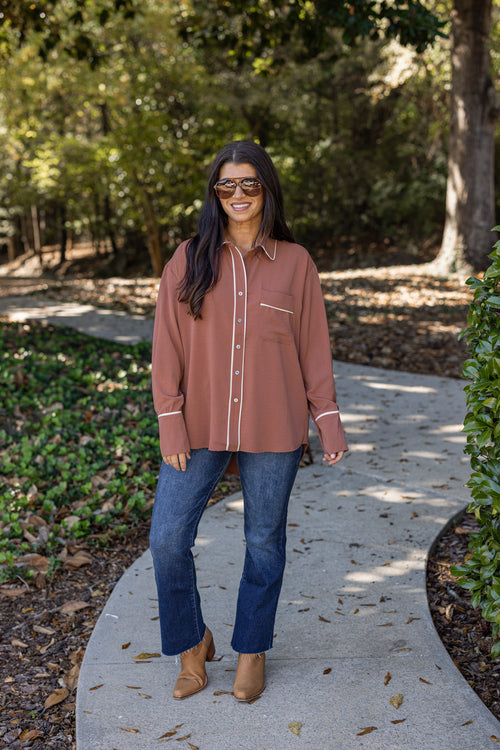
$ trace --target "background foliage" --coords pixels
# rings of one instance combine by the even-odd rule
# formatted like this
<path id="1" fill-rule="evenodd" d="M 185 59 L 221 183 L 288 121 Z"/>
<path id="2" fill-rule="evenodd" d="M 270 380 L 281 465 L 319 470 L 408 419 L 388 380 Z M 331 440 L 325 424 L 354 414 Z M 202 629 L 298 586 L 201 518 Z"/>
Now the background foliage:
<path id="1" fill-rule="evenodd" d="M 230 139 L 256 138 L 273 154 L 283 179 L 288 212 L 298 238 L 313 251 L 325 250 L 334 258 L 347 243 L 393 242 L 414 251 L 428 237 L 439 239 L 443 221 L 446 173 L 447 93 L 449 86 L 448 40 L 441 38 L 431 48 L 420 52 L 380 38 L 375 24 L 355 46 L 345 33 L 330 27 L 316 43 L 296 32 L 272 48 L 254 43 L 253 54 L 232 54 L 226 37 L 218 46 L 202 44 L 192 27 L 199 3 L 145 0 L 131 12 L 128 4 L 100 1 L 84 3 L 74 0 L 52 2 L 49 26 L 25 28 L 23 45 L 16 44 L 18 33 L 4 21 L 1 38 L 0 129 L 3 145 L 0 163 L 0 242 L 14 236 L 17 251 L 35 246 L 33 214 L 41 230 L 41 244 L 64 245 L 67 238 L 90 237 L 97 249 L 112 249 L 124 266 L 128 257 L 142 257 L 157 244 L 164 258 L 194 229 L 208 166 L 215 152 Z M 426 3 L 446 21 L 450 3 Z M 91 40 L 92 49 L 75 46 L 78 35 Z M 305 26 L 311 35 L 316 27 L 310 18 Z"/>

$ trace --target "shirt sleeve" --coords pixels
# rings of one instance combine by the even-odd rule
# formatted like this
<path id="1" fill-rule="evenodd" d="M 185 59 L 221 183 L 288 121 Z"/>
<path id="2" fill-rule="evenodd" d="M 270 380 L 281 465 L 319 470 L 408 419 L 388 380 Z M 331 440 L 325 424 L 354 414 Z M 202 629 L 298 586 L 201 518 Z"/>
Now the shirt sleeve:
<path id="1" fill-rule="evenodd" d="M 310 412 L 319 436 L 324 453 L 331 454 L 348 449 L 336 399 L 336 393 L 333 372 L 332 356 L 326 314 L 321 286 L 317 271 L 311 260 L 305 283 L 300 325 L 299 352 L 300 363 Z"/>
<path id="2" fill-rule="evenodd" d="M 168 263 L 162 274 L 156 307 L 152 353 L 152 384 L 154 407 L 158 416 L 161 454 L 165 456 L 186 452 L 190 449 L 189 441 L 183 414 L 184 396 L 180 389 L 184 370 L 184 355 L 178 319 L 177 279 Z"/>

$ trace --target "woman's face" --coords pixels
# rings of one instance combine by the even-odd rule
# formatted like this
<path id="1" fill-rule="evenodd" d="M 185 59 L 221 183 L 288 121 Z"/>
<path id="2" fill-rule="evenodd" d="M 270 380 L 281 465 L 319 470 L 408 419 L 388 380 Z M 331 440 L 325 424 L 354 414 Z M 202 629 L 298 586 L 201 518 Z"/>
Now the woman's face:
<path id="1" fill-rule="evenodd" d="M 227 199 L 219 199 L 223 209 L 227 215 L 230 223 L 234 223 L 242 227 L 247 223 L 251 225 L 255 224 L 257 228 L 260 227 L 264 205 L 264 195 L 262 190 L 260 194 L 256 196 L 249 196 L 245 194 L 240 185 L 237 185 L 234 195 Z M 257 170 L 249 163 L 236 164 L 232 162 L 227 162 L 221 167 L 218 180 L 229 179 L 240 179 L 246 177 L 253 177 L 258 178 Z"/>

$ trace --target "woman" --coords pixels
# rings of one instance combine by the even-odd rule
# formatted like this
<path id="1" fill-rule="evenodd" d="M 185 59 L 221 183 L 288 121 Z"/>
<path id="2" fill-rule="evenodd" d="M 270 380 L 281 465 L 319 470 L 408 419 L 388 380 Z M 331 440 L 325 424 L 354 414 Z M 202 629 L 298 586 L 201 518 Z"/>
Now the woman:
<path id="1" fill-rule="evenodd" d="M 203 621 L 192 553 L 198 522 L 211 495 L 235 453 L 242 484 L 246 554 L 238 596 L 232 646 L 239 655 L 233 693 L 237 701 L 249 701 L 264 691 L 265 652 L 272 647 L 274 623 L 285 563 L 286 523 L 288 502 L 304 446 L 308 440 L 309 411 L 315 423 L 324 449 L 324 460 L 330 467 L 340 461 L 347 447 L 336 403 L 328 329 L 318 273 L 306 249 L 296 244 L 284 218 L 282 192 L 274 165 L 264 149 L 251 141 L 238 141 L 223 148 L 213 163 L 196 237 L 181 244 L 164 269 L 158 297 L 153 344 L 153 395 L 159 423 L 162 462 L 153 511 L 150 541 L 158 590 L 162 648 L 165 655 L 181 655 L 181 671 L 174 689 L 174 698 L 182 699 L 201 691 L 207 684 L 205 665 L 215 654 L 212 634 Z"/>

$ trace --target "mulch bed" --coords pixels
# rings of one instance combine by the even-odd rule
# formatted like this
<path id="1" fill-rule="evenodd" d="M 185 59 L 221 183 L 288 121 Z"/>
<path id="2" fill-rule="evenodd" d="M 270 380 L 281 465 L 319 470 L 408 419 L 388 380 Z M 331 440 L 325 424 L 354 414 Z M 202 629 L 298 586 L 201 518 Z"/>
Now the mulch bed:
<path id="1" fill-rule="evenodd" d="M 20 579 L 18 583 L 0 586 L 0 599 L 2 608 L 0 658 L 0 747 L 66 750 L 75 748 L 74 729 L 76 682 L 83 653 L 95 623 L 117 579 L 148 546 L 148 528 L 132 528 L 126 537 L 116 538 L 109 547 L 95 549 L 88 543 L 77 543 L 72 553 L 83 551 L 89 562 L 79 568 L 60 567 L 50 579 L 40 574 L 30 586 Z M 457 341 L 458 332 L 465 327 L 470 292 L 460 279 L 437 280 L 425 266 L 346 270 L 321 275 L 335 359 L 420 373 L 459 378 L 466 354 L 464 344 Z M 466 515 L 440 538 L 429 560 L 427 581 L 429 602 L 436 629 L 458 668 L 489 709 L 500 719 L 500 659 L 490 660 L 491 629 L 470 605 L 468 594 L 456 584 L 449 566 L 463 560 L 475 521 Z M 29 265 L 19 270 L 14 267 L 10 285 L 2 267 L 3 294 L 42 293 L 56 299 L 85 302 L 144 315 L 153 315 L 157 279 L 99 279 L 80 267 L 62 279 L 53 272 L 46 276 L 21 279 Z M 239 486 L 226 482 L 226 494 Z M 223 496 L 222 489 L 213 501 Z"/>
<path id="2" fill-rule="evenodd" d="M 452 565 L 462 563 L 467 552 L 470 536 L 477 528 L 474 518 L 466 514 L 441 535 L 429 559 L 427 569 L 427 591 L 429 605 L 435 627 L 455 664 L 467 681 L 494 715 L 500 720 L 500 658 L 491 660 L 490 652 L 492 644 L 491 625 L 481 618 L 480 610 L 471 608 L 469 593 L 459 586 L 450 571 Z"/>

